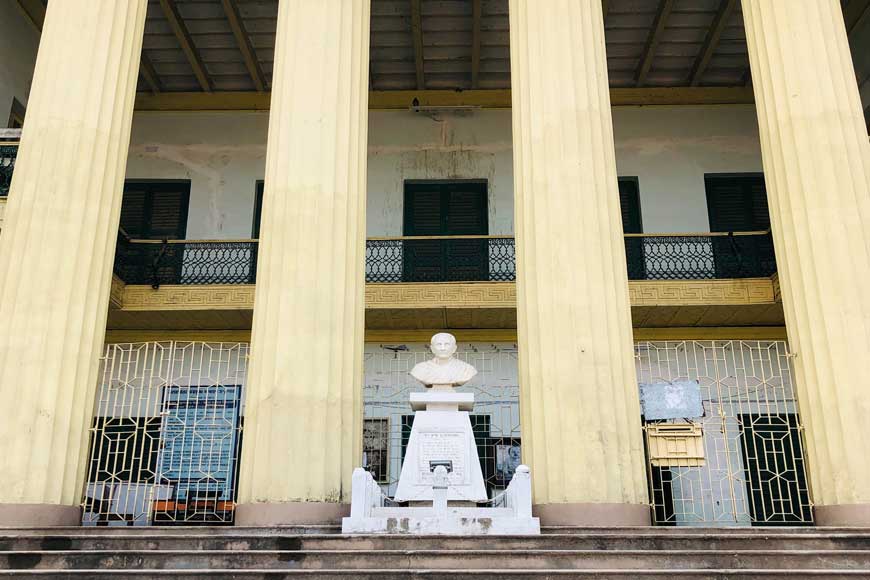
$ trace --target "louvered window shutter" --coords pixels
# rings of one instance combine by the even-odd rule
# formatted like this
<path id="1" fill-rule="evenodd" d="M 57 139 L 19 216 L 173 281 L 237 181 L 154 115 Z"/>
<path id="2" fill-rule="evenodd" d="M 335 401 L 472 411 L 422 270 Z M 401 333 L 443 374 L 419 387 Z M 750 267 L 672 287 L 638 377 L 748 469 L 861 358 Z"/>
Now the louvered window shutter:
<path id="1" fill-rule="evenodd" d="M 638 181 L 634 178 L 620 178 L 618 181 L 623 231 L 625 233 L 642 233 L 642 228 Z M 639 237 L 625 238 L 625 247 L 628 276 L 630 280 L 640 280 L 646 278 L 646 267 L 644 253 L 644 240 Z"/>
<path id="2" fill-rule="evenodd" d="M 766 192 L 763 176 L 749 175 L 739 175 L 737 176 L 709 176 L 705 177 L 710 230 L 716 232 L 753 231 L 769 229 L 770 225 Z"/>
<path id="3" fill-rule="evenodd" d="M 764 179 L 762 175 L 748 174 L 740 175 L 706 176 L 705 181 L 711 232 L 744 232 L 769 230 L 770 220 Z M 716 278 L 736 278 L 769 275 L 777 270 L 772 239 L 769 235 L 715 237 L 711 238 L 716 274 Z"/>
<path id="4" fill-rule="evenodd" d="M 125 184 L 122 202 L 120 225 L 131 238 L 148 239 L 185 239 L 189 201 L 189 182 L 146 182 L 130 181 Z"/>

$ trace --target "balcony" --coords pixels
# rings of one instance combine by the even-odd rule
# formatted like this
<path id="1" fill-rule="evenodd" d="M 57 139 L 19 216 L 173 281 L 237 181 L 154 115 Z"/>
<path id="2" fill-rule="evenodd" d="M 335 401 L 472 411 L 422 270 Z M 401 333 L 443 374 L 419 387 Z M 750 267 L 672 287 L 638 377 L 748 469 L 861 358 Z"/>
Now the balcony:
<path id="1" fill-rule="evenodd" d="M 435 328 L 470 329 L 516 329 L 515 239 L 509 236 L 437 236 L 433 237 L 372 238 L 366 241 L 366 332 L 425 331 Z M 636 328 L 752 326 L 781 327 L 784 322 L 770 232 L 625 235 L 632 321 Z M 134 329 L 248 331 L 252 322 L 258 240 L 136 240 L 119 236 L 108 329 L 119 332 Z"/>
<path id="2" fill-rule="evenodd" d="M 369 238 L 366 242 L 366 283 L 373 284 L 502 282 L 514 282 L 516 278 L 514 238 L 509 236 L 425 236 Z M 626 234 L 625 241 L 629 280 L 719 280 L 769 277 L 777 271 L 770 232 L 735 232 L 730 233 L 678 234 Z M 132 240 L 121 233 L 119 237 L 114 272 L 125 284 L 158 287 L 164 285 L 234 285 L 255 283 L 258 240 Z"/>

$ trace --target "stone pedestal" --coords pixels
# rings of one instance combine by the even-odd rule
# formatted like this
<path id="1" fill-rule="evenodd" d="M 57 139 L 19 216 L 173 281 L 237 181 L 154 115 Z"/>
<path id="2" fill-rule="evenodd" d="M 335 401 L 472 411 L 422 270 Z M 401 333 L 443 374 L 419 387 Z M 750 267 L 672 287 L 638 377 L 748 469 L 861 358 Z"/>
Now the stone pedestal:
<path id="1" fill-rule="evenodd" d="M 541 533 L 539 519 L 532 516 L 531 483 L 528 466 L 518 467 L 508 489 L 488 501 L 468 413 L 473 407 L 473 394 L 455 393 L 451 385 L 434 385 L 430 392 L 411 394 L 411 403 L 416 412 L 395 500 L 387 498 L 369 472 L 359 467 L 353 473 L 353 492 L 350 517 L 342 519 L 342 532 L 349 534 L 524 535 Z M 410 502 L 411 507 L 395 507 L 396 502 Z M 475 507 L 473 502 L 485 502 L 486 507 Z"/>
<path id="2" fill-rule="evenodd" d="M 614 147 L 601 0 L 575 0 L 545 3 L 529 0 L 510 0 L 510 26 L 517 273 L 517 305 L 522 453 L 532 472 L 534 497 L 544 523 L 615 526 L 649 524 L 649 511 L 625 257 Z"/>
<path id="3" fill-rule="evenodd" d="M 103 348 L 115 248 L 147 5 L 146 0 L 64 0 L 49 3 L 34 73 L 33 83 L 0 243 L 0 406 L 5 410 L 0 425 L 0 526 L 74 525 L 80 523 L 80 502 L 86 474 L 89 428 L 92 423 L 100 353 Z"/>
<path id="4" fill-rule="evenodd" d="M 870 350 L 870 148 L 841 8 L 835 0 L 743 0 L 743 10 L 759 124 L 766 184 L 788 337 L 792 352 L 800 413 L 805 427 L 807 462 L 817 525 L 870 525 L 870 399 L 867 388 L 867 363 Z"/>
<path id="5" fill-rule="evenodd" d="M 367 117 L 370 9 L 368 0 L 282 0 L 278 5 L 278 19 L 250 361 L 247 385 L 245 428 L 241 458 L 237 523 L 244 525 L 311 523 L 337 523 L 349 511 L 352 469 L 362 454 L 362 400 Z"/>
<path id="6" fill-rule="evenodd" d="M 452 501 L 482 502 L 488 500 L 468 411 L 473 408 L 474 396 L 470 393 L 457 393 L 448 385 L 435 385 L 431 391 L 411 394 L 411 405 L 415 412 L 413 424 L 405 455 L 395 499 L 396 502 L 433 501 L 434 467 L 432 462 L 447 461 L 451 462 L 451 470 L 446 476 L 446 500 Z"/>

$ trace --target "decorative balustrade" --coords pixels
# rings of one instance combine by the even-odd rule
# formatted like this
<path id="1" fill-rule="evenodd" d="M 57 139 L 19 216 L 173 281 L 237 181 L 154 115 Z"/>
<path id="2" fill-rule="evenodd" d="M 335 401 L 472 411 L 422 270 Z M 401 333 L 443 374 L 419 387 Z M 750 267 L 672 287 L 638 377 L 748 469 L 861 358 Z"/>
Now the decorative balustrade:
<path id="1" fill-rule="evenodd" d="M 625 241 L 629 280 L 708 279 L 724 279 L 766 277 L 776 272 L 776 263 L 770 231 L 693 234 L 626 234 Z"/>
<path id="2" fill-rule="evenodd" d="M 372 238 L 366 241 L 366 279 L 367 283 L 438 282 L 503 282 L 516 280 L 514 238 L 505 236 L 429 236 L 421 237 Z M 677 234 L 627 234 L 625 240 L 629 280 L 681 280 L 748 278 L 769 276 L 777 270 L 770 232 L 738 232 L 733 233 Z M 122 233 L 119 237 L 114 272 L 128 284 L 147 284 L 155 287 L 165 284 L 253 284 L 256 277 L 257 240 L 131 240 Z"/>
<path id="3" fill-rule="evenodd" d="M 11 184 L 11 181 L 17 155 L 20 135 L 20 129 L 0 129 L 0 197 L 4 197 L 8 195 Z"/>

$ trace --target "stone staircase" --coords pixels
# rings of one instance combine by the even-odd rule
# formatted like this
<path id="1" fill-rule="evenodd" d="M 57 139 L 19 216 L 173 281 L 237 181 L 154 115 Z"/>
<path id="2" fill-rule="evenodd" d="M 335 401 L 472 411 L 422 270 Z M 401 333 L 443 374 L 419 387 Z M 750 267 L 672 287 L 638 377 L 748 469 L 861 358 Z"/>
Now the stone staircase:
<path id="1" fill-rule="evenodd" d="M 246 528 L 234 527 L 0 529 L 0 578 L 84 578 L 230 579 L 279 578 L 385 580 L 416 578 L 433 580 L 494 579 L 625 579 L 671 578 L 675 580 L 718 579 L 814 579 L 870 578 L 870 529 L 798 528 L 751 529 L 655 528 L 608 529 L 570 528 L 546 528 L 542 536 L 526 537 L 340 536 L 338 528 L 309 526 L 293 528 Z"/>

